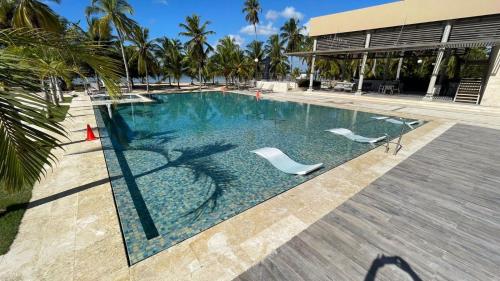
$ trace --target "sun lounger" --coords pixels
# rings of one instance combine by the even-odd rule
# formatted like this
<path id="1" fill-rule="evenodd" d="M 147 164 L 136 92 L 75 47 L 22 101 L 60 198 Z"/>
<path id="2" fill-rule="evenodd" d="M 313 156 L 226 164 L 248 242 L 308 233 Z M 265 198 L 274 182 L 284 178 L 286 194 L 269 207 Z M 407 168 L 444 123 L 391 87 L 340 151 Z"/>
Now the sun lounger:
<path id="1" fill-rule="evenodd" d="M 265 84 L 260 84 L 260 86 L 256 86 L 256 87 L 249 88 L 249 90 L 254 91 L 261 91 L 264 85 Z"/>
<path id="2" fill-rule="evenodd" d="M 422 122 L 420 121 L 414 121 L 406 122 L 399 120 L 391 118 L 387 119 L 384 121 L 391 123 L 400 125 L 405 124 L 409 126 L 417 125 L 418 124 Z"/>
<path id="3" fill-rule="evenodd" d="M 264 93 L 268 93 L 273 92 L 274 87 L 274 83 L 265 83 L 262 87 L 260 91 Z"/>
<path id="4" fill-rule="evenodd" d="M 385 120 L 391 118 L 387 116 L 374 116 L 376 117 L 371 117 L 372 119 L 379 120 Z"/>
<path id="5" fill-rule="evenodd" d="M 423 121 L 419 120 L 414 121 L 406 122 L 392 118 L 384 116 L 377 116 L 371 118 L 378 120 L 383 120 L 390 123 L 394 124 L 401 125 L 405 124 L 412 128 L 414 127 L 412 126 L 418 125 L 423 123 Z"/>
<path id="6" fill-rule="evenodd" d="M 361 136 L 354 134 L 351 130 L 344 128 L 338 128 L 334 129 L 331 129 L 326 131 L 343 136 L 351 140 L 362 143 L 369 143 L 373 144 L 383 140 L 387 137 L 383 136 L 378 138 L 370 138 Z"/>
<path id="7" fill-rule="evenodd" d="M 313 165 L 307 165 L 301 164 L 296 162 L 290 158 L 280 150 L 276 148 L 266 147 L 264 148 L 258 149 L 251 152 L 256 154 L 264 158 L 269 161 L 272 165 L 281 171 L 286 173 L 300 175 L 306 175 L 313 171 L 317 170 L 324 165 L 321 163 Z"/>

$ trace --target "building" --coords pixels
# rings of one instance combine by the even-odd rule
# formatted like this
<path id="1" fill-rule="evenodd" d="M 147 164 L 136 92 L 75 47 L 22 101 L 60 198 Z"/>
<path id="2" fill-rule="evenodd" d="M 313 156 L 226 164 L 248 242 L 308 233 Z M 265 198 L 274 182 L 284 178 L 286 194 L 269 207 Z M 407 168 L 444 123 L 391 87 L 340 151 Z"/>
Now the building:
<path id="1" fill-rule="evenodd" d="M 431 55 L 434 61 L 432 74 L 428 78 L 428 84 L 424 99 L 433 99 L 440 89 L 438 78 L 443 61 L 449 50 L 462 51 L 472 48 L 486 48 L 490 58 L 485 64 L 485 75 L 473 83 L 461 79 L 457 100 L 494 106 L 500 106 L 500 55 L 499 51 L 500 41 L 500 0 L 405 0 L 382 5 L 312 18 L 310 24 L 310 35 L 314 40 L 313 51 L 290 53 L 296 56 L 313 56 L 313 66 L 316 57 L 342 58 L 347 57 L 361 60 L 358 83 L 358 93 L 363 90 L 364 76 L 367 58 L 400 57 L 396 79 L 398 79 L 404 57 L 413 52 L 426 52 Z M 311 86 L 313 76 L 311 71 Z"/>

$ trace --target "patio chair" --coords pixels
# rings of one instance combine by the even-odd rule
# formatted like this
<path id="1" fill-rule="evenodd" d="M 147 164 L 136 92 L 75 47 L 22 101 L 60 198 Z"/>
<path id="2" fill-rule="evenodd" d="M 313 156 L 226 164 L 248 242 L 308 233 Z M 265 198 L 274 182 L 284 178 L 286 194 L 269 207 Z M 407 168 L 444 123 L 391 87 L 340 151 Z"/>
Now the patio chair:
<path id="1" fill-rule="evenodd" d="M 344 85 L 343 90 L 349 92 L 353 92 L 355 89 L 355 83 L 344 83 Z"/>
<path id="2" fill-rule="evenodd" d="M 87 88 L 87 95 L 92 96 L 96 95 L 101 94 L 102 90 L 99 90 L 95 87 L 91 85 Z"/>
<path id="3" fill-rule="evenodd" d="M 332 133 L 333 133 L 337 135 L 343 136 L 353 141 L 363 143 L 368 143 L 373 144 L 383 140 L 387 138 L 384 136 L 377 138 L 371 138 L 358 135 L 354 134 L 351 130 L 344 128 L 334 128 L 336 129 L 325 130 Z"/>
<path id="4" fill-rule="evenodd" d="M 379 93 L 383 93 L 386 83 L 384 82 L 383 82 L 379 84 L 377 92 Z"/>
<path id="5" fill-rule="evenodd" d="M 336 82 L 333 88 L 334 91 L 343 91 L 344 89 L 344 83 L 342 82 Z"/>
<path id="6" fill-rule="evenodd" d="M 261 83 L 260 86 L 257 85 L 254 87 L 249 88 L 248 90 L 253 91 L 258 91 L 262 90 L 262 89 L 264 85 L 264 83 Z"/>
<path id="7" fill-rule="evenodd" d="M 262 86 L 260 91 L 263 93 L 272 93 L 274 88 L 274 83 L 264 83 L 266 84 L 262 84 L 264 85 Z"/>
<path id="8" fill-rule="evenodd" d="M 250 151 L 264 158 L 270 162 L 274 167 L 281 171 L 289 174 L 302 175 L 306 175 L 322 167 L 323 163 L 312 165 L 306 165 L 296 162 L 290 158 L 284 153 L 280 150 L 276 148 L 269 147 L 265 147 L 256 150 Z"/>
<path id="9" fill-rule="evenodd" d="M 394 94 L 401 94 L 402 84 L 400 81 L 396 81 L 395 85 L 394 83 L 394 88 L 393 90 Z"/>

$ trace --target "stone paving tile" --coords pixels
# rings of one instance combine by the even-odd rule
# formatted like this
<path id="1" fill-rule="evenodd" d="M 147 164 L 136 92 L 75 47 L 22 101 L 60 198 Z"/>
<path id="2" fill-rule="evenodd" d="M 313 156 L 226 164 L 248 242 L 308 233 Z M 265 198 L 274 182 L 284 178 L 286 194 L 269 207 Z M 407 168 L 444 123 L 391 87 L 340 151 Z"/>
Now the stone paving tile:
<path id="1" fill-rule="evenodd" d="M 84 142 L 86 125 L 96 126 L 89 98 L 83 95 L 73 100 L 69 113 L 74 116 L 63 122 L 69 132 L 69 140 L 65 140 L 64 150 L 55 151 L 60 161 L 34 189 L 32 202 L 35 206 L 27 210 L 18 235 L 9 253 L 0 257 L 0 280 L 223 280 L 231 280 L 359 191 L 367 185 L 438 136 L 455 123 L 449 122 L 433 121 L 405 135 L 403 140 L 405 147 L 397 156 L 385 154 L 382 146 L 236 216 L 129 268 L 119 225 L 100 141 Z M 304 97 L 314 102 L 315 96 L 321 104 L 332 98 L 319 95 Z M 425 118 L 421 115 L 401 113 L 407 117 Z M 371 106 L 392 110 L 395 105 Z M 376 110 L 381 114 L 388 112 Z M 330 106 L 339 105 L 325 103 Z"/>

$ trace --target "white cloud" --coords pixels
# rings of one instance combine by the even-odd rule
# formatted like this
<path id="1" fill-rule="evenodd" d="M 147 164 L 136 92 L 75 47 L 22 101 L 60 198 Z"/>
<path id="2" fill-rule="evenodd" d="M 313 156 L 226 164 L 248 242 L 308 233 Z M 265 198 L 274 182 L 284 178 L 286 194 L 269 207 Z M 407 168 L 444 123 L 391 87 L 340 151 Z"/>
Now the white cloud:
<path id="1" fill-rule="evenodd" d="M 303 28 L 301 32 L 302 35 L 308 36 L 310 31 L 310 20 L 308 20 L 303 26 Z"/>
<path id="2" fill-rule="evenodd" d="M 235 44 L 239 45 L 241 47 L 244 45 L 245 41 L 245 39 L 239 35 L 237 35 L 229 34 L 228 36 L 232 39 L 234 40 Z"/>
<path id="3" fill-rule="evenodd" d="M 168 1 L 166 0 L 154 0 L 154 3 L 164 5 L 168 5 Z"/>
<path id="4" fill-rule="evenodd" d="M 266 13 L 265 18 L 270 21 L 274 21 L 278 19 L 280 16 L 279 12 L 278 12 L 274 10 L 270 10 Z"/>
<path id="5" fill-rule="evenodd" d="M 288 19 L 293 18 L 300 20 L 304 19 L 304 15 L 300 12 L 296 10 L 294 6 L 287 6 L 289 7 L 285 7 L 282 11 L 269 10 L 266 14 L 265 18 L 270 21 L 274 21 L 281 17 L 282 18 Z"/>
<path id="6" fill-rule="evenodd" d="M 266 25 L 257 24 L 257 34 L 267 36 L 272 35 L 278 33 L 278 28 L 274 27 L 272 23 L 269 23 Z M 254 26 L 252 25 L 248 25 L 240 29 L 240 33 L 242 33 L 248 35 L 253 35 L 254 33 Z"/>
<path id="7" fill-rule="evenodd" d="M 288 18 L 286 19 L 292 18 L 299 19 L 299 20 L 303 19 L 304 15 L 300 12 L 298 11 L 293 7 L 287 7 L 281 12 L 281 16 L 284 18 Z"/>

